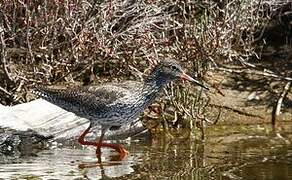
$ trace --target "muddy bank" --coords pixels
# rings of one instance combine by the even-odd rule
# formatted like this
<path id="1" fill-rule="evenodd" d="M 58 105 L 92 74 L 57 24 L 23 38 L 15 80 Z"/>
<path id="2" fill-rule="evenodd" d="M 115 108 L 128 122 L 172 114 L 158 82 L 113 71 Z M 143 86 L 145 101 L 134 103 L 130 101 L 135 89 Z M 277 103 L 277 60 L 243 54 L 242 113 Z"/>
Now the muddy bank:
<path id="1" fill-rule="evenodd" d="M 272 118 L 274 111 L 276 105 L 284 86 L 284 82 L 272 81 L 262 76 L 253 75 L 241 73 L 241 74 L 220 71 L 207 73 L 212 82 L 220 82 L 220 90 L 225 95 L 223 96 L 217 93 L 209 94 L 211 98 L 210 105 L 222 109 L 222 114 L 218 125 L 222 125 L 229 124 L 231 125 L 260 124 L 264 123 L 272 125 Z M 292 94 L 288 93 L 285 98 L 281 107 L 281 112 L 277 120 L 276 124 L 280 124 L 284 121 L 286 122 L 292 120 Z"/>

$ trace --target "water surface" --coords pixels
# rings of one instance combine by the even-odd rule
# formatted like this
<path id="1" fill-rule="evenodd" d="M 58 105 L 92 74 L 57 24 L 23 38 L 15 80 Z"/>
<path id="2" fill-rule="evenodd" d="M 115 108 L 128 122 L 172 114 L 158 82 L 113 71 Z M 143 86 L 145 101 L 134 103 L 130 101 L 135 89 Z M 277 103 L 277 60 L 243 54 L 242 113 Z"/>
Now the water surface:
<path id="1" fill-rule="evenodd" d="M 255 179 L 263 180 L 282 179 L 292 179 L 292 146 L 290 142 L 290 132 L 278 133 L 272 132 L 267 128 L 262 128 L 250 127 L 254 129 L 243 132 L 236 131 L 220 134 L 221 130 L 216 129 L 212 129 L 212 133 L 209 133 L 205 142 L 201 141 L 181 139 L 171 140 L 151 140 L 147 139 L 131 141 L 125 144 L 130 153 L 125 159 L 119 160 L 115 153 L 108 149 L 103 149 L 103 153 L 101 163 L 96 158 L 94 148 L 84 148 L 80 146 L 56 146 L 40 152 L 35 156 L 23 157 L 15 162 L 0 165 L 0 177 L 3 179 L 103 179 L 107 178 L 118 179 L 166 179 L 170 178 L 177 179 Z"/>

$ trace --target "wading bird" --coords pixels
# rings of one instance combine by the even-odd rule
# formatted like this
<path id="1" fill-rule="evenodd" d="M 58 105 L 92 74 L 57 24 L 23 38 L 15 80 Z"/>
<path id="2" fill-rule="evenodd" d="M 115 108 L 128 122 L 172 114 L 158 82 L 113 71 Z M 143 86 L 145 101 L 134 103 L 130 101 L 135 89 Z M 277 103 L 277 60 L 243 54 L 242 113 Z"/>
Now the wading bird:
<path id="1" fill-rule="evenodd" d="M 34 93 L 51 103 L 52 103 L 70 112 L 74 113 L 78 116 L 88 119 L 90 123 L 89 127 L 80 135 L 78 142 L 83 145 L 89 145 L 97 147 L 96 153 L 99 157 L 101 153 L 101 147 L 108 147 L 116 150 L 121 156 L 125 156 L 128 153 L 125 149 L 123 145 L 117 144 L 112 144 L 103 142 L 103 138 L 106 131 L 109 129 L 117 128 L 124 124 L 134 122 L 144 110 L 146 108 L 154 102 L 165 85 L 174 80 L 181 79 L 190 81 L 208 90 L 208 88 L 185 73 L 180 65 L 176 61 L 170 60 L 166 60 L 158 63 L 153 67 L 151 72 L 142 82 L 134 81 L 129 81 L 118 83 L 109 83 L 96 86 L 87 86 L 78 88 L 66 89 L 55 89 L 44 87 L 36 87 Z M 101 125 L 102 129 L 100 138 L 95 142 L 91 141 L 86 141 L 85 137 L 88 133 L 90 129 L 97 125 Z"/>

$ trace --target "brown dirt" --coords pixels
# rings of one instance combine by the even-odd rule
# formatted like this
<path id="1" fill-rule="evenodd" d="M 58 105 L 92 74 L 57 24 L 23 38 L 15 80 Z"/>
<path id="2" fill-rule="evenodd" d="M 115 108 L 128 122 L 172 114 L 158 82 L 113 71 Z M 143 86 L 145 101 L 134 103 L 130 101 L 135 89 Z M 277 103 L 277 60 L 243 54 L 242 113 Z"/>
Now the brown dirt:
<path id="1" fill-rule="evenodd" d="M 209 81 L 213 83 L 220 82 L 222 83 L 219 87 L 220 91 L 225 95 L 223 96 L 218 93 L 209 93 L 211 100 L 210 105 L 218 107 L 222 107 L 222 112 L 221 117 L 218 123 L 222 125 L 231 124 L 229 125 L 244 124 L 254 124 L 271 123 L 272 114 L 275 107 L 278 99 L 283 89 L 284 83 L 270 80 L 266 80 L 262 77 L 253 76 L 244 74 L 240 75 L 236 74 L 232 74 L 224 72 L 211 72 L 207 75 L 211 77 Z M 277 120 L 280 124 L 281 121 L 292 121 L 292 94 L 289 92 L 283 102 L 281 109 L 281 113 Z M 290 90 L 291 93 L 291 87 Z"/>

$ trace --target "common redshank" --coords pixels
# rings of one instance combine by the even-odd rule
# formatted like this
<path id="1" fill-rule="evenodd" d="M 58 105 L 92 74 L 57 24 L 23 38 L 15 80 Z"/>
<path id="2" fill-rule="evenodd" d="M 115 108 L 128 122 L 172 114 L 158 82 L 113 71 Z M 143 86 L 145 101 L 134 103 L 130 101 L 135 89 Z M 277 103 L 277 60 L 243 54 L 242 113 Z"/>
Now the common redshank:
<path id="1" fill-rule="evenodd" d="M 51 103 L 52 103 L 70 112 L 74 113 L 78 116 L 88 119 L 90 123 L 89 127 L 80 135 L 78 142 L 83 145 L 88 145 L 95 146 L 97 155 L 101 155 L 101 147 L 106 147 L 113 148 L 123 156 L 128 153 L 122 144 L 112 144 L 103 142 L 103 138 L 106 131 L 111 128 L 117 128 L 124 124 L 134 122 L 144 110 L 146 108 L 154 102 L 165 85 L 174 80 L 181 79 L 190 81 L 206 89 L 209 89 L 198 81 L 194 79 L 185 73 L 180 65 L 175 60 L 165 60 L 156 64 L 148 76 L 142 82 L 134 81 L 127 81 L 119 83 L 109 83 L 96 86 L 90 86 L 68 89 L 55 89 L 44 87 L 36 87 L 34 93 Z M 100 124 L 102 128 L 101 135 L 97 141 L 86 141 L 85 138 L 91 128 Z"/>

